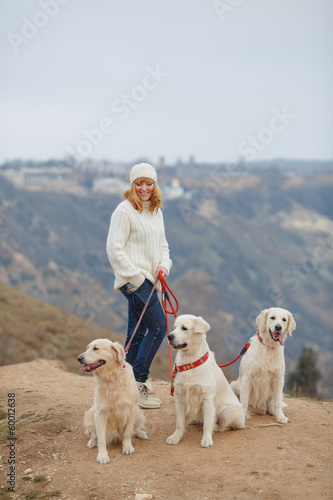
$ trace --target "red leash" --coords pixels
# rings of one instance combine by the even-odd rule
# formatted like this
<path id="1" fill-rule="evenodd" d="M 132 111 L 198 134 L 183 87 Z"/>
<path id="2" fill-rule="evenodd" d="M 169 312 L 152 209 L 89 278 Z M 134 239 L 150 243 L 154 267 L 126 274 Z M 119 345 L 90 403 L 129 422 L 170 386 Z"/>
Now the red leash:
<path id="1" fill-rule="evenodd" d="M 209 355 L 209 350 L 203 357 L 196 361 L 195 362 L 179 366 L 177 366 L 175 362 L 175 364 L 174 369 L 171 376 L 171 394 L 173 397 L 174 393 L 174 382 L 176 375 L 178 371 L 180 372 L 189 370 L 197 367 L 200 366 L 208 359 Z M 238 360 L 247 350 L 250 346 L 250 341 L 249 343 L 248 341 L 242 349 L 241 353 L 232 361 L 228 363 L 223 365 L 219 365 L 220 368 L 228 366 L 232 364 Z M 169 351 L 170 349 L 170 344 L 169 346 Z"/>
<path id="2" fill-rule="evenodd" d="M 176 297 L 167 284 L 165 279 L 162 274 L 160 270 L 158 277 L 160 280 L 162 288 L 162 305 L 166 315 L 167 333 L 169 335 L 169 327 L 168 314 L 173 314 L 177 319 L 177 313 L 179 309 L 179 305 L 178 301 Z M 173 385 L 173 371 L 172 362 L 171 347 L 168 342 L 169 359 L 169 363 L 170 377 L 171 388 Z M 170 294 L 175 302 L 175 308 L 173 305 Z M 168 310 L 167 305 L 168 300 L 171 310 Z"/>
<path id="3" fill-rule="evenodd" d="M 245 354 L 245 353 L 248 349 L 250 346 L 250 342 L 247 342 L 243 348 L 242 349 L 239 355 L 232 361 L 226 364 L 220 365 L 218 366 L 221 368 L 226 367 L 236 362 L 241 356 Z"/>

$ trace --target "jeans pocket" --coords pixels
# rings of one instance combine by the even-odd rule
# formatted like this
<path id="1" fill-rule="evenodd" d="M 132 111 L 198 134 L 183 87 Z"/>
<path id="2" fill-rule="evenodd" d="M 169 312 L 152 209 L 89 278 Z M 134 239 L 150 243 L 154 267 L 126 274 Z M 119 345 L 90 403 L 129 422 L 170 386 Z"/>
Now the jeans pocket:
<path id="1" fill-rule="evenodd" d="M 139 289 L 130 283 L 127 283 L 129 284 L 125 285 L 126 288 L 125 289 L 126 293 L 131 294 L 137 291 Z"/>

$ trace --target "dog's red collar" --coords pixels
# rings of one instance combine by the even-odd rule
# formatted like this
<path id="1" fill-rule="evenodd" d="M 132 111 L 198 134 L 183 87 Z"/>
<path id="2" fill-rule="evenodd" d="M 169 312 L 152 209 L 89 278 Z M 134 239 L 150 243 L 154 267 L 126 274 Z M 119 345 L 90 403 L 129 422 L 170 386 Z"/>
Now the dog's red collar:
<path id="1" fill-rule="evenodd" d="M 275 349 L 275 347 L 269 346 L 266 344 L 264 342 L 261 336 L 260 337 L 260 333 L 258 329 L 257 332 L 256 331 L 258 338 L 258 339 L 262 345 L 271 349 Z"/>
<path id="2" fill-rule="evenodd" d="M 178 366 L 177 366 L 175 362 L 174 368 L 171 379 L 171 395 L 174 395 L 174 380 L 176 375 L 178 371 L 180 372 L 189 370 L 197 367 L 203 364 L 208 359 L 209 355 L 209 351 L 207 351 L 204 356 L 203 356 L 195 362 Z"/>

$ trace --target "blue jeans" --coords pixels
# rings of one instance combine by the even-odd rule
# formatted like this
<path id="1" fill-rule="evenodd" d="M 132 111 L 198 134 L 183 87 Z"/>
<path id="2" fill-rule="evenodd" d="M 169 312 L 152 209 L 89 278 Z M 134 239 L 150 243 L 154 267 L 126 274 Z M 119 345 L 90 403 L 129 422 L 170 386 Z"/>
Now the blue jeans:
<path id="1" fill-rule="evenodd" d="M 157 295 L 156 290 L 154 290 L 140 324 L 132 341 L 126 356 L 126 361 L 132 365 L 136 381 L 141 382 L 145 382 L 148 378 L 150 367 L 153 360 L 167 332 L 166 320 L 164 312 Z M 151 291 L 154 285 L 146 278 L 144 282 L 135 292 L 127 291 L 124 286 L 119 289 L 128 301 L 128 328 L 125 348 L 130 339 Z"/>

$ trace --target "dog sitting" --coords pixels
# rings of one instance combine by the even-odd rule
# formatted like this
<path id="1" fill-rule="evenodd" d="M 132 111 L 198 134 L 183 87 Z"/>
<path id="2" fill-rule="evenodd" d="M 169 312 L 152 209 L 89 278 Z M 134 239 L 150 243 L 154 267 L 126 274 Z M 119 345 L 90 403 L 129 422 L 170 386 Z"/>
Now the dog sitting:
<path id="1" fill-rule="evenodd" d="M 261 414 L 268 413 L 275 416 L 277 422 L 285 424 L 289 421 L 282 411 L 283 401 L 283 391 L 285 367 L 284 352 L 284 343 L 289 332 L 290 337 L 297 326 L 291 313 L 287 310 L 279 308 L 272 308 L 263 310 L 256 319 L 259 329 L 250 341 L 250 346 L 240 363 L 239 378 L 231 383 L 231 387 L 239 398 L 244 410 L 246 418 L 250 418 L 249 405 L 254 413 Z"/>
<path id="2" fill-rule="evenodd" d="M 176 431 L 165 441 L 171 445 L 178 444 L 184 435 L 186 424 L 192 421 L 203 424 L 203 434 L 201 442 L 201 447 L 208 447 L 213 446 L 212 431 L 223 431 L 229 429 L 243 428 L 245 424 L 245 416 L 241 404 L 231 389 L 222 371 L 216 363 L 214 355 L 210 350 L 206 340 L 206 333 L 211 326 L 202 318 L 189 315 L 182 315 L 177 318 L 174 325 L 174 329 L 168 336 L 169 343 L 177 352 L 175 363 L 175 377 L 174 382 L 177 416 Z"/>
<path id="3" fill-rule="evenodd" d="M 114 343 L 107 339 L 98 339 L 89 344 L 86 351 L 77 357 L 78 361 L 83 365 L 79 372 L 93 372 L 95 380 L 95 390 L 93 406 L 85 413 L 84 422 L 86 429 L 85 433 L 90 438 L 87 445 L 89 449 L 98 445 L 97 463 L 105 464 L 110 461 L 106 446 L 112 443 L 122 442 L 122 454 L 133 454 L 132 436 L 142 439 L 147 439 L 147 435 L 142 429 L 145 418 L 138 406 L 139 393 L 131 365 L 125 362 L 125 355 L 123 347 L 118 343 Z"/>

